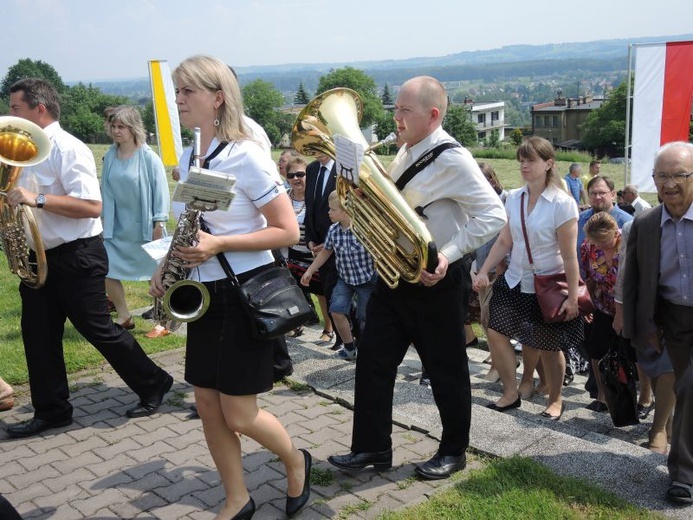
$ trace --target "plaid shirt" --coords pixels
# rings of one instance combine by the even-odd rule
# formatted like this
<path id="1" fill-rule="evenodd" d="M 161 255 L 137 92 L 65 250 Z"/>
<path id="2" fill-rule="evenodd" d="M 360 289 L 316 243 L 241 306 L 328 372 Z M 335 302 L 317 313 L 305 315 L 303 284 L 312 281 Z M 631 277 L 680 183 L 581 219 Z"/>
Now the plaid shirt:
<path id="1" fill-rule="evenodd" d="M 338 276 L 346 283 L 352 285 L 360 285 L 370 281 L 375 272 L 374 262 L 372 257 L 365 248 L 354 235 L 350 228 L 344 229 L 337 221 L 329 229 L 325 241 L 325 249 L 334 251 Z"/>

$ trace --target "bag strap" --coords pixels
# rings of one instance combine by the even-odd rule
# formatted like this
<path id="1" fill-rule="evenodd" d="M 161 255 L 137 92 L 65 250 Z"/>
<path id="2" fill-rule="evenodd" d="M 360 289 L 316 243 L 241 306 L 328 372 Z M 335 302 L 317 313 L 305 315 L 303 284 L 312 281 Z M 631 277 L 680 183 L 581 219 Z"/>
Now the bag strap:
<path id="1" fill-rule="evenodd" d="M 209 167 L 210 161 L 216 157 L 226 146 L 228 143 L 228 141 L 222 141 L 209 156 L 206 157 L 203 163 L 202 168 L 206 169 Z M 191 152 L 189 164 L 189 167 L 193 165 L 194 159 L 194 154 Z"/>
<path id="2" fill-rule="evenodd" d="M 431 150 L 425 153 L 420 157 L 408 168 L 407 168 L 395 183 L 395 184 L 401 192 L 407 184 L 421 171 L 429 164 L 433 161 L 445 150 L 452 148 L 460 147 L 461 145 L 456 142 L 445 142 L 435 147 Z"/>
<path id="3" fill-rule="evenodd" d="M 526 193 L 523 191 L 521 198 L 521 206 L 520 210 L 521 222 L 522 230 L 525 242 L 525 245 L 531 270 L 535 274 L 535 269 L 533 260 L 530 249 L 528 237 L 526 229 L 524 211 L 525 213 L 525 206 L 524 202 Z"/>

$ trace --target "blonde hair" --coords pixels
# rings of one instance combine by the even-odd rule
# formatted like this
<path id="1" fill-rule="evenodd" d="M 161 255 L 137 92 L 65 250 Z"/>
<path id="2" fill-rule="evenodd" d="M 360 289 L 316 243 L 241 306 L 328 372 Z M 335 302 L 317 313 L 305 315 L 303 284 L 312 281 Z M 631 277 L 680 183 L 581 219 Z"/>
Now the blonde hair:
<path id="1" fill-rule="evenodd" d="M 342 204 L 338 194 L 336 190 L 333 190 L 328 196 L 328 203 L 332 203 L 337 206 L 339 207 L 339 209 L 345 210 L 344 206 Z"/>
<path id="2" fill-rule="evenodd" d="M 600 211 L 591 216 L 584 226 L 585 235 L 590 241 L 597 242 L 603 242 L 615 236 L 619 230 L 617 222 L 608 212 Z"/>
<path id="3" fill-rule="evenodd" d="M 216 137 L 222 141 L 236 141 L 250 138 L 250 133 L 243 122 L 244 112 L 241 89 L 231 69 L 223 61 L 210 56 L 198 55 L 186 59 L 173 71 L 172 76 L 174 81 L 177 85 L 182 84 L 198 89 L 205 90 L 214 93 L 221 91 L 224 100 L 217 110 L 216 119 L 220 123 L 216 127 Z"/>

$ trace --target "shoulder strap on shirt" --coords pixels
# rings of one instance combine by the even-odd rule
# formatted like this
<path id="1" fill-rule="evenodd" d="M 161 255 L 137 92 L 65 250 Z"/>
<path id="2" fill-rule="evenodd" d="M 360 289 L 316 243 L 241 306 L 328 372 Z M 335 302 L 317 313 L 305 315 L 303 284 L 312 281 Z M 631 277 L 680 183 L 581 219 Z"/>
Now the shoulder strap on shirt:
<path id="1" fill-rule="evenodd" d="M 456 142 L 445 142 L 435 147 L 421 156 L 399 177 L 395 184 L 400 191 L 421 171 L 429 164 L 433 161 L 445 150 L 452 148 L 460 147 L 461 145 Z"/>

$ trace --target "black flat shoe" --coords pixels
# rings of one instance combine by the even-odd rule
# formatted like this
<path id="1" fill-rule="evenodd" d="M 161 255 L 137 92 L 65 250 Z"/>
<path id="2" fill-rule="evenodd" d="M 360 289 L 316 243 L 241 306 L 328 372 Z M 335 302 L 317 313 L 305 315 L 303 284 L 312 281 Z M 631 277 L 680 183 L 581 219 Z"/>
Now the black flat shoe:
<path id="1" fill-rule="evenodd" d="M 653 400 L 649 405 L 645 405 L 639 404 L 637 405 L 638 417 L 641 421 L 647 418 L 651 412 L 655 407 L 655 404 Z"/>
<path id="2" fill-rule="evenodd" d="M 499 406 L 494 403 L 487 404 L 486 406 L 487 408 L 495 411 L 502 412 L 512 409 L 519 408 L 521 407 L 521 398 L 519 395 L 518 398 L 512 403 L 508 405 L 504 406 Z"/>
<path id="3" fill-rule="evenodd" d="M 349 454 L 340 456 L 332 456 L 328 457 L 328 462 L 340 469 L 348 471 L 356 471 L 361 470 L 368 466 L 372 465 L 377 471 L 383 471 L 392 468 L 392 449 L 376 452 L 350 452 Z"/>
<path id="4" fill-rule="evenodd" d="M 466 468 L 466 456 L 463 452 L 461 456 L 443 455 L 437 454 L 428 461 L 420 465 L 416 465 L 415 473 L 421 477 L 428 480 L 438 480 L 450 477 L 453 472 Z"/>
<path id="5" fill-rule="evenodd" d="M 7 433 L 12 437 L 17 438 L 23 438 L 33 436 L 47 430 L 61 427 L 68 426 L 73 422 L 72 418 L 60 420 L 50 421 L 38 418 L 31 418 L 33 419 L 18 424 L 12 425 L 6 428 Z"/>
<path id="6" fill-rule="evenodd" d="M 301 495 L 297 497 L 292 497 L 287 495 L 285 508 L 286 514 L 289 518 L 294 515 L 305 506 L 309 499 L 310 495 L 310 475 L 312 464 L 312 458 L 308 450 L 300 449 L 304 456 L 305 470 L 304 486 Z"/>
<path id="7" fill-rule="evenodd" d="M 597 400 L 595 400 L 588 404 L 585 408 L 595 412 L 602 413 L 608 411 L 608 408 L 606 404 Z"/>
<path id="8" fill-rule="evenodd" d="M 256 509 L 255 502 L 251 496 L 249 500 L 246 504 L 235 516 L 229 520 L 250 520 L 254 514 Z"/>
<path id="9" fill-rule="evenodd" d="M 146 400 L 141 400 L 138 405 L 126 411 L 127 417 L 133 418 L 149 416 L 153 414 L 158 410 L 162 403 L 165 395 L 171 388 L 173 384 L 173 377 L 167 374 L 161 386 L 151 397 Z"/>
<path id="10" fill-rule="evenodd" d="M 561 410 L 559 414 L 560 415 L 554 416 L 545 411 L 541 412 L 540 415 L 542 417 L 548 419 L 552 421 L 559 421 L 565 409 L 565 404 L 563 403 L 561 407 Z"/>

